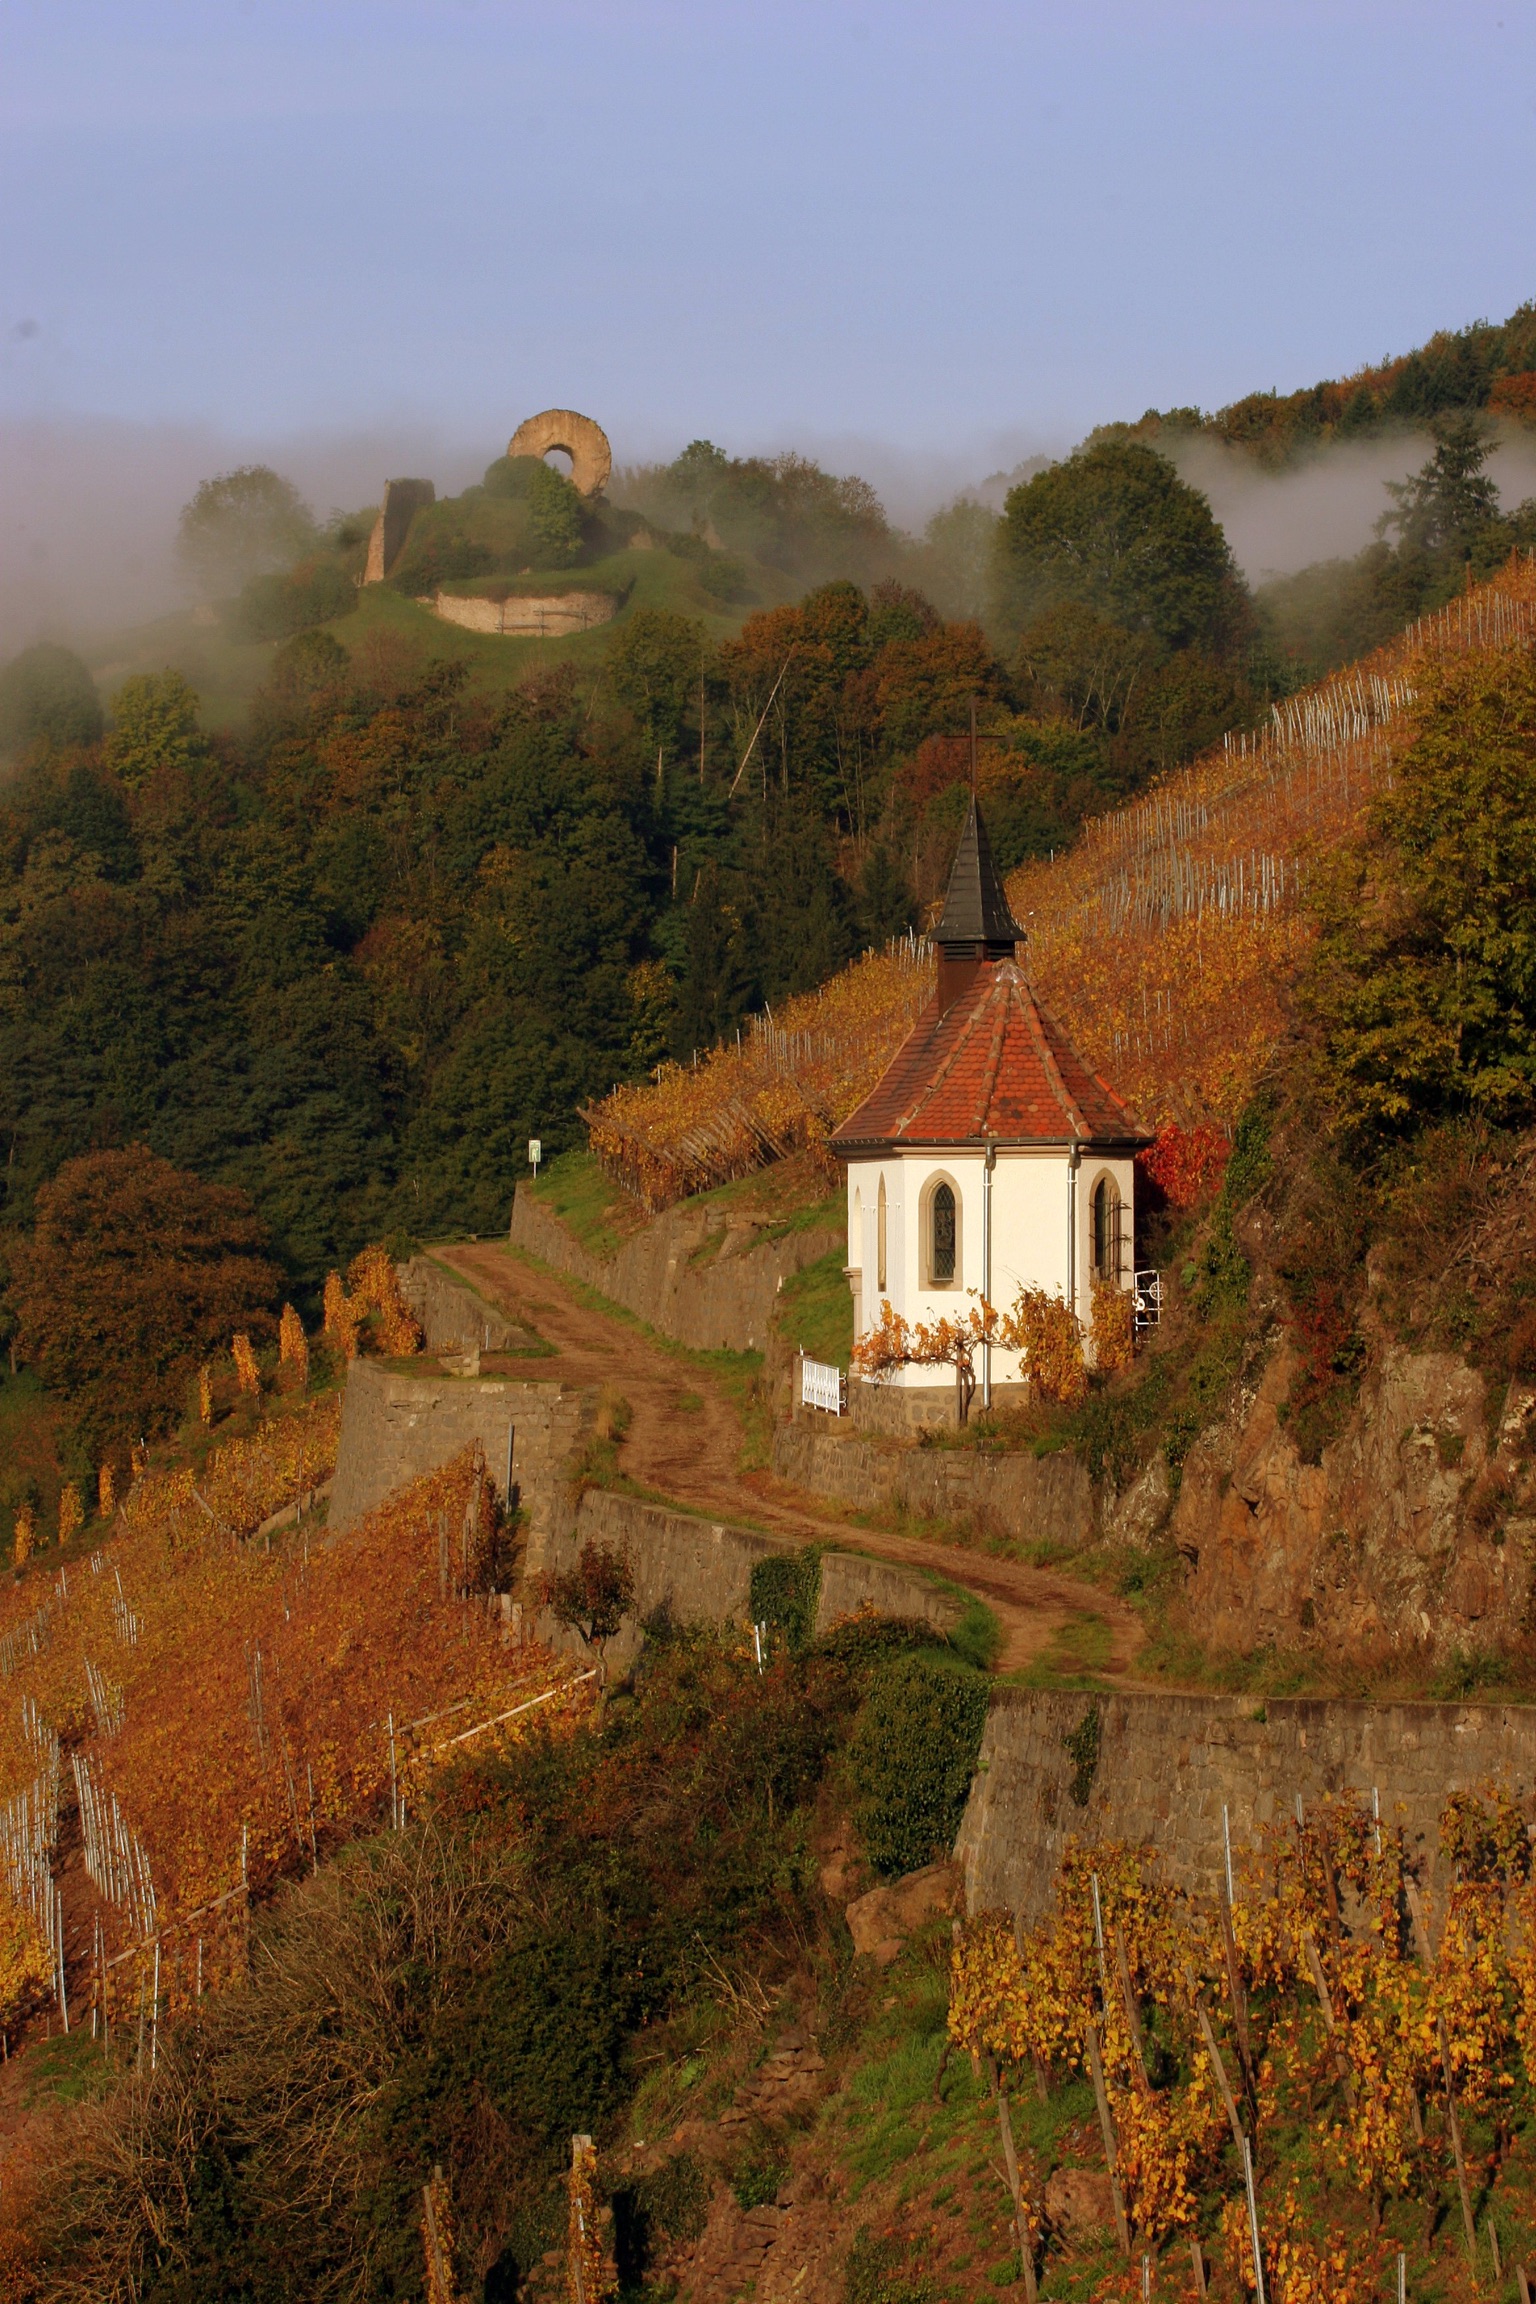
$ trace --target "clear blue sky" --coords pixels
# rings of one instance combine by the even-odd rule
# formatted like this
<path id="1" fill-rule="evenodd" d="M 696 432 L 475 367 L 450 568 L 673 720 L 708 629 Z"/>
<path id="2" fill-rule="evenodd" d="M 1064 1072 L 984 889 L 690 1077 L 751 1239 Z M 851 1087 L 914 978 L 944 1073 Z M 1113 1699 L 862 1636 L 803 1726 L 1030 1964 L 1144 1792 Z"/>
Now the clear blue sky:
<path id="1" fill-rule="evenodd" d="M 0 0 L 0 417 L 86 415 L 207 425 L 232 436 L 418 421 L 494 450 L 517 417 L 552 402 L 588 409 L 608 425 L 620 456 L 668 450 L 701 433 L 731 448 L 871 441 L 980 459 L 1074 438 L 1099 419 L 1335 374 L 1536 293 L 1536 11 L 1530 3 L 1224 5 L 750 0 L 548 0 Z"/>

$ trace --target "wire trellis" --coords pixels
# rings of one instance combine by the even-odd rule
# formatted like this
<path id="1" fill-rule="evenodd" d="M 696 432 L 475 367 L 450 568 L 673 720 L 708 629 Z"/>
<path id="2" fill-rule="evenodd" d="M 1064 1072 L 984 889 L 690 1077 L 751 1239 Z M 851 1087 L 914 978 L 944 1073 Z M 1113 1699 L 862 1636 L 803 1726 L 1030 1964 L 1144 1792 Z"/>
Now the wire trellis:
<path id="1" fill-rule="evenodd" d="M 90 1701 L 98 1732 L 104 1739 L 115 1735 L 124 1724 L 126 1713 L 124 1693 L 120 1685 L 111 1680 L 87 1658 L 84 1666 Z"/>
<path id="2" fill-rule="evenodd" d="M 125 1913 L 133 1935 L 146 1940 L 155 1933 L 157 1906 L 148 1857 L 141 1841 L 123 1817 L 116 1795 L 99 1782 L 88 1757 L 74 1752 L 71 1757 L 81 1818 L 87 1874 L 104 1899 Z"/>

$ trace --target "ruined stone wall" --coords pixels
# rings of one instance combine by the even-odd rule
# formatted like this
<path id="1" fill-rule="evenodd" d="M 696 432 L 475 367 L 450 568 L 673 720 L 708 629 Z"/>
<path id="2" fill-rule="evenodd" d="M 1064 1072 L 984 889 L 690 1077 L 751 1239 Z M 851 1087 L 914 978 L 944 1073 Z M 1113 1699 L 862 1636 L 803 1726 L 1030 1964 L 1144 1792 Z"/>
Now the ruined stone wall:
<path id="1" fill-rule="evenodd" d="M 430 605 L 439 619 L 469 630 L 496 635 L 551 638 L 582 632 L 613 620 L 621 603 L 614 595 L 590 590 L 574 590 L 561 593 L 531 595 L 509 594 L 500 599 L 482 594 L 465 595 L 437 592 Z"/>
<path id="2" fill-rule="evenodd" d="M 345 1528 L 398 1489 L 450 1460 L 472 1442 L 480 1442 L 491 1478 L 505 1492 L 510 1438 L 512 1483 L 528 1511 L 530 1549 L 545 1544 L 562 1495 L 561 1469 L 591 1427 L 596 1395 L 547 1383 L 458 1378 L 442 1373 L 405 1375 L 360 1358 L 349 1369 L 329 1518 L 331 1528 Z"/>
<path id="3" fill-rule="evenodd" d="M 432 1352 L 506 1351 L 528 1346 L 532 1340 L 528 1331 L 518 1326 L 464 1280 L 428 1255 L 419 1255 L 395 1267 L 402 1300 L 422 1328 L 425 1348 Z"/>
<path id="4" fill-rule="evenodd" d="M 958 1844 L 970 1910 L 1004 1906 L 1034 1917 L 1047 1906 L 1057 1865 L 1068 1838 L 1150 1842 L 1172 1881 L 1199 1895 L 1216 1893 L 1223 1859 L 1223 1804 L 1228 1808 L 1235 1863 L 1263 1827 L 1334 1792 L 1351 1791 L 1368 1805 L 1376 1788 L 1384 1820 L 1404 1827 L 1408 1852 L 1432 1887 L 1438 1863 L 1437 1820 L 1450 1792 L 1501 1781 L 1523 1799 L 1536 1787 L 1536 1708 L 1287 1700 L 1256 1707 L 1252 1699 L 1135 1693 L 1102 1697 L 1005 1689 L 994 1695 Z M 1073 1796 L 1078 1762 L 1063 1743 L 1093 1710 L 1099 1714 L 1099 1750 L 1084 1805 Z"/>
<path id="5" fill-rule="evenodd" d="M 684 1205 L 657 1217 L 608 1260 L 591 1255 L 521 1186 L 515 1199 L 510 1239 L 556 1269 L 588 1283 L 665 1334 L 697 1349 L 766 1349 L 777 1292 L 783 1282 L 842 1242 L 842 1227 L 791 1232 L 770 1240 L 759 1239 L 759 1226 L 726 1218 L 719 1209 Z"/>
<path id="6" fill-rule="evenodd" d="M 898 1510 L 934 1520 L 967 1522 L 980 1533 L 1076 1546 L 1088 1542 L 1093 1530 L 1095 1492 L 1082 1462 L 1065 1450 L 1039 1459 L 1030 1454 L 988 1455 L 969 1450 L 913 1447 L 861 1435 L 849 1422 L 808 1411 L 792 1424 L 775 1428 L 771 1461 L 776 1475 L 814 1494 L 834 1497 L 863 1510 Z"/>
<path id="7" fill-rule="evenodd" d="M 417 511 L 435 502 L 435 484 L 428 479 L 398 479 L 386 482 L 383 500 L 370 537 L 363 582 L 369 584 L 383 581 L 392 569 L 405 543 L 411 523 Z"/>

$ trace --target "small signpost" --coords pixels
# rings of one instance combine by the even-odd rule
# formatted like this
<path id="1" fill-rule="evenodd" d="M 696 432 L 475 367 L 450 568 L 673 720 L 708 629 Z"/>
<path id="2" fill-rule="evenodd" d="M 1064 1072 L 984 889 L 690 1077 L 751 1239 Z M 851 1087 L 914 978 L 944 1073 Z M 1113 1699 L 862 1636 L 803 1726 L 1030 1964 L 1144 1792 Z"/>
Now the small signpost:
<path id="1" fill-rule="evenodd" d="M 528 1157 L 536 1179 L 542 1155 L 542 1145 L 540 1139 L 530 1139 L 528 1145 Z"/>

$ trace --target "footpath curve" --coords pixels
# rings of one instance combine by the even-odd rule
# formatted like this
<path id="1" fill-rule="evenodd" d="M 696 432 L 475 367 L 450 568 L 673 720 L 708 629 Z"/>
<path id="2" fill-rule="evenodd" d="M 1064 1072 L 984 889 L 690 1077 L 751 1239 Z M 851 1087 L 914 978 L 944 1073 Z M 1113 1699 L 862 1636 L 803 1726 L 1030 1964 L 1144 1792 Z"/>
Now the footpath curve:
<path id="1" fill-rule="evenodd" d="M 495 1241 L 434 1248 L 432 1253 L 510 1315 L 532 1327 L 554 1348 L 557 1357 L 535 1363 L 539 1378 L 608 1387 L 628 1401 L 632 1414 L 620 1453 L 623 1469 L 633 1480 L 691 1510 L 756 1525 L 803 1542 L 820 1541 L 935 1572 L 984 1601 L 999 1619 L 1004 1641 L 996 1669 L 1006 1673 L 1026 1668 L 1083 1621 L 1096 1618 L 1108 1634 L 1109 1651 L 1095 1672 L 1120 1687 L 1137 1686 L 1131 1667 L 1145 1635 L 1141 1621 L 1123 1601 L 1078 1578 L 952 1545 L 850 1523 L 818 1510 L 814 1501 L 765 1473 L 743 1474 L 738 1467 L 743 1433 L 734 1407 L 706 1370 L 672 1353 L 637 1326 L 591 1305 L 563 1277 Z"/>

